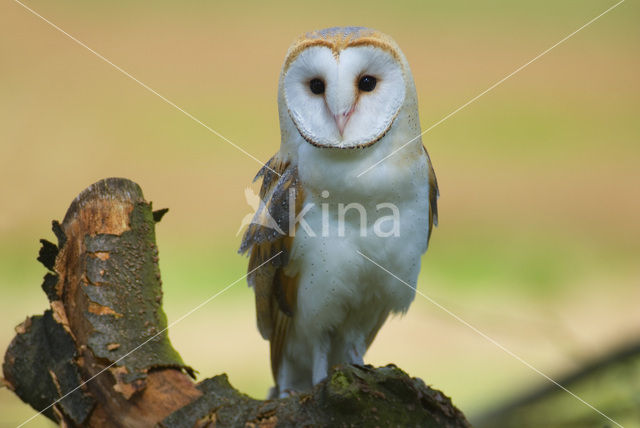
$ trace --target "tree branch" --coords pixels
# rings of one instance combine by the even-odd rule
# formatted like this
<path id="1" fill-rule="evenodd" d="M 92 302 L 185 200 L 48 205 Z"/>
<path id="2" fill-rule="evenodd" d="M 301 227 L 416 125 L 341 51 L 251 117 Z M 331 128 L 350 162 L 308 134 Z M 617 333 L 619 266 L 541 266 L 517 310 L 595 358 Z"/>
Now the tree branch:
<path id="1" fill-rule="evenodd" d="M 284 399 L 262 401 L 253 399 L 235 390 L 223 374 L 194 384 L 194 372 L 172 347 L 166 332 L 167 320 L 162 308 L 162 294 L 154 227 L 167 210 L 152 211 L 151 203 L 146 202 L 138 185 L 126 179 L 110 178 L 90 186 L 73 201 L 62 223 L 52 222 L 58 245 L 44 241 L 38 259 L 51 271 L 45 275 L 43 287 L 52 307 L 42 315 L 31 317 L 16 328 L 17 334 L 6 352 L 3 367 L 5 382 L 21 399 L 63 426 L 114 427 L 189 427 L 384 426 L 469 427 L 463 414 L 452 405 L 450 399 L 392 365 L 380 368 L 354 366 L 333 368 L 328 379 L 309 392 Z"/>

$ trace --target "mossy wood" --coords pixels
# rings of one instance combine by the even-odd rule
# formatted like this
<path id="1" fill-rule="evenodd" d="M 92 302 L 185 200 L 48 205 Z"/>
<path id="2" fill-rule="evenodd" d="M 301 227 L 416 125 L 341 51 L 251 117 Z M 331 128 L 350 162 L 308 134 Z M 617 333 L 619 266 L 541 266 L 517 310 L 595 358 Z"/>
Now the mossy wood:
<path id="1" fill-rule="evenodd" d="M 52 306 L 43 315 L 29 317 L 16 328 L 17 334 L 6 352 L 3 366 L 4 382 L 23 400 L 52 420 L 66 427 L 225 427 L 364 426 L 469 427 L 465 417 L 447 397 L 392 365 L 380 368 L 353 366 L 332 368 L 329 378 L 307 393 L 276 400 L 256 400 L 234 389 L 224 374 L 195 383 L 193 369 L 186 365 L 171 344 L 166 331 L 167 320 L 162 308 L 162 293 L 154 226 L 167 210 L 153 211 L 138 185 L 126 179 L 109 178 L 90 186 L 73 201 L 62 223 L 52 222 L 58 244 L 43 240 L 38 259 L 49 269 L 42 286 Z"/>

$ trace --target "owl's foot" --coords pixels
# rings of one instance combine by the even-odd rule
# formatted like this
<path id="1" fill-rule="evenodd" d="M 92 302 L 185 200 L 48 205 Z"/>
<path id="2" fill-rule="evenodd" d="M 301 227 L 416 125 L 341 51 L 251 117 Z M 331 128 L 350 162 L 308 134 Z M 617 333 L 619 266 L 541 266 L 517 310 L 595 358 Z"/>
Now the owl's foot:
<path id="1" fill-rule="evenodd" d="M 312 384 L 315 385 L 319 383 L 327 377 L 328 373 L 329 364 L 328 363 L 328 353 L 326 344 L 324 342 L 319 345 L 315 347 L 313 353 L 312 376 Z"/>
<path id="2" fill-rule="evenodd" d="M 356 345 L 352 345 L 349 352 L 348 353 L 349 361 L 351 364 L 360 365 L 364 365 L 363 356 L 363 352 L 359 351 L 358 347 Z"/>
<path id="3" fill-rule="evenodd" d="M 267 397 L 270 400 L 282 398 L 286 398 L 295 394 L 296 392 L 295 390 L 287 388 L 288 389 L 279 390 L 278 386 L 274 386 L 269 389 L 269 391 Z"/>
<path id="4" fill-rule="evenodd" d="M 295 394 L 296 392 L 296 391 L 289 389 L 285 389 L 287 390 L 280 391 L 278 395 L 278 398 L 286 398 L 291 396 Z"/>

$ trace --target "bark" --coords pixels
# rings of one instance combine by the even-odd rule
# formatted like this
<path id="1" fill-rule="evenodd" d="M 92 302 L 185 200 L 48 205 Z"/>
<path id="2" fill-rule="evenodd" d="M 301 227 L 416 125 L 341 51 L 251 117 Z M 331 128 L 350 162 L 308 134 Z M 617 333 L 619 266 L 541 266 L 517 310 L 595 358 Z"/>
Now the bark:
<path id="1" fill-rule="evenodd" d="M 196 383 L 193 369 L 186 365 L 171 345 L 166 330 L 167 320 L 162 308 L 162 293 L 154 226 L 167 210 L 154 211 L 137 184 L 125 179 L 110 178 L 90 186 L 73 201 L 62 223 L 53 222 L 53 230 L 58 240 L 57 244 L 43 240 L 38 259 L 49 269 L 42 286 L 51 306 L 43 315 L 29 317 L 15 329 L 17 334 L 6 352 L 3 366 L 4 382 L 24 401 L 62 426 L 115 427 L 205 427 L 372 426 L 469 427 L 465 417 L 446 396 L 392 365 L 380 368 L 353 366 L 333 368 L 328 378 L 309 392 L 278 400 L 256 400 L 234 389 L 224 374 Z"/>

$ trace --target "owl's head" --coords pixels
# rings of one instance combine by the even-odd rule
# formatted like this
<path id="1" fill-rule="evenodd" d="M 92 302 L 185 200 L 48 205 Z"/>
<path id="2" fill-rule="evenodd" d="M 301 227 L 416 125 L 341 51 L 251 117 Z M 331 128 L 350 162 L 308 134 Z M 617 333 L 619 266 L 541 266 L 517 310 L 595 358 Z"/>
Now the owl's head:
<path id="1" fill-rule="evenodd" d="M 359 148 L 369 146 L 380 140 L 391 129 L 409 91 L 412 98 L 414 90 L 413 81 L 404 56 L 394 41 L 389 37 L 376 31 L 359 27 L 337 27 L 305 34 L 290 47 L 284 63 L 280 80 L 280 98 L 281 120 L 291 121 L 302 138 L 314 146 L 332 148 Z"/>

